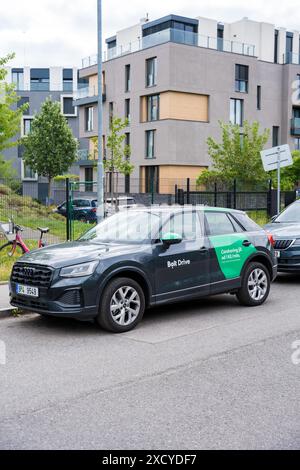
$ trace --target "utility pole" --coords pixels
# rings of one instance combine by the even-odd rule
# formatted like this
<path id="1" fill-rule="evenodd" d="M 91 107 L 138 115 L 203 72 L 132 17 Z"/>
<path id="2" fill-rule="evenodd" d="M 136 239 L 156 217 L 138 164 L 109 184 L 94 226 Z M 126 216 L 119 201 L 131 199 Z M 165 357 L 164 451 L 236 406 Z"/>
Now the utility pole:
<path id="1" fill-rule="evenodd" d="M 102 142 L 103 126 L 103 113 L 102 90 L 102 0 L 97 0 L 97 24 L 98 56 L 98 124 L 98 151 L 97 174 L 97 196 L 98 202 L 97 215 L 97 219 L 98 223 L 102 221 L 104 217 L 104 195 L 103 184 L 104 180 L 103 159 L 103 146 Z"/>

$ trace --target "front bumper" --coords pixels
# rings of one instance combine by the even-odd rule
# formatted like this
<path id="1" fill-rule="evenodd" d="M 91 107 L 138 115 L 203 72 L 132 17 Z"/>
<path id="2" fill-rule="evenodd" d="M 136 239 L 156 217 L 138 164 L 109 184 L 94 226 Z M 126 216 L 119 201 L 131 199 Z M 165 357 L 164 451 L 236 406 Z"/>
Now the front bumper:
<path id="1" fill-rule="evenodd" d="M 67 279 L 60 278 L 59 280 L 49 287 L 39 287 L 39 296 L 38 298 L 17 294 L 17 284 L 11 281 L 9 286 L 10 296 L 10 302 L 12 306 L 17 307 L 25 311 L 29 311 L 51 316 L 76 319 L 86 321 L 91 320 L 97 316 L 98 312 L 98 306 L 97 295 L 98 289 L 95 288 L 94 282 L 87 278 Z"/>
<path id="2" fill-rule="evenodd" d="M 298 247 L 292 246 L 292 247 L 285 250 L 281 250 L 280 252 L 280 256 L 278 259 L 278 272 L 283 272 L 300 273 L 300 247 Z"/>

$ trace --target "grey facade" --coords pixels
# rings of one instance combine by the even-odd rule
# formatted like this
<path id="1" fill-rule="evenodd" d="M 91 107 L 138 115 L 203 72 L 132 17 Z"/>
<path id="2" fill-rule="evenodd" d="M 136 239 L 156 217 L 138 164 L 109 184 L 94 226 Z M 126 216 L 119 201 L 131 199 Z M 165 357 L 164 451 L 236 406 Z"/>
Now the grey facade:
<path id="1" fill-rule="evenodd" d="M 110 107 L 112 102 L 114 115 L 125 118 L 125 100 L 130 98 L 130 124 L 126 132 L 130 133 L 130 142 L 132 150 L 131 160 L 135 167 L 132 178 L 140 180 L 140 189 L 145 190 L 146 168 L 153 167 L 157 169 L 156 176 L 160 182 L 160 191 L 164 192 L 164 178 L 179 179 L 188 176 L 194 178 L 204 168 L 211 164 L 207 150 L 207 138 L 210 136 L 216 139 L 220 138 L 219 121 L 229 122 L 232 117 L 231 100 L 242 100 L 243 114 L 240 126 L 243 133 L 243 121 L 259 121 L 262 128 L 270 128 L 270 137 L 267 146 L 287 143 L 294 149 L 300 147 L 300 105 L 299 98 L 300 76 L 300 66 L 296 64 L 267 62 L 252 54 L 239 54 L 193 44 L 175 41 L 171 39 L 165 42 L 117 56 L 103 63 L 105 81 L 104 124 L 104 142 L 109 132 L 109 121 Z M 80 137 L 89 138 L 97 134 L 97 96 L 88 96 L 89 104 L 83 99 L 76 101 L 79 107 Z M 161 96 L 160 108 L 167 95 L 169 115 L 164 111 L 164 116 L 155 121 L 143 120 L 142 98 L 153 94 Z M 147 88 L 146 73 L 146 60 L 157 57 L 156 85 Z M 199 97 L 207 97 L 208 107 L 206 119 L 194 118 L 196 110 L 188 104 L 192 95 L 195 109 L 198 105 Z M 146 132 L 155 130 L 155 149 L 153 158 L 146 158 L 145 148 L 147 140 Z M 79 76 L 95 81 L 98 66 L 93 65 L 80 69 Z M 88 132 L 86 126 L 86 106 L 94 106 L 94 116 L 93 129 Z M 247 79 L 237 80 L 237 66 L 246 66 Z M 126 91 L 126 68 L 130 64 L 130 91 Z M 81 162 L 82 169 L 88 162 Z"/>

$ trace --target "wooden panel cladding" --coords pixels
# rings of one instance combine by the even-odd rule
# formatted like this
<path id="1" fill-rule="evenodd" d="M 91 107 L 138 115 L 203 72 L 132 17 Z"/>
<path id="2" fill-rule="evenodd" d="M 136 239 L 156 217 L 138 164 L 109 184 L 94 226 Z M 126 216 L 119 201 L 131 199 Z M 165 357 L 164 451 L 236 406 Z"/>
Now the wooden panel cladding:
<path id="1" fill-rule="evenodd" d="M 209 99 L 207 95 L 169 91 L 160 94 L 160 119 L 172 119 L 204 122 L 208 122 L 208 103 Z"/>
<path id="2" fill-rule="evenodd" d="M 170 91 L 159 93 L 159 120 L 169 119 L 190 121 L 205 122 L 209 122 L 209 96 L 200 94 Z M 141 122 L 147 122 L 149 113 L 148 112 L 148 96 L 141 96 Z"/>

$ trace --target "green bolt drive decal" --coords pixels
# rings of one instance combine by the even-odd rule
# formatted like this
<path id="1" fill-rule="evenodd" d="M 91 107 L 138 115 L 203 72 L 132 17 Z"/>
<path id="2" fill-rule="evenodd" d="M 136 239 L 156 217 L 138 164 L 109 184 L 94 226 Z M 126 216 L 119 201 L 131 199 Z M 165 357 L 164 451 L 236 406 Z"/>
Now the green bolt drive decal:
<path id="1" fill-rule="evenodd" d="M 251 244 L 249 247 L 243 246 L 243 242 L 245 239 L 245 234 L 238 234 L 212 236 L 209 238 L 215 250 L 220 267 L 226 279 L 232 279 L 240 276 L 243 267 L 248 257 L 257 251 L 255 247 Z"/>

